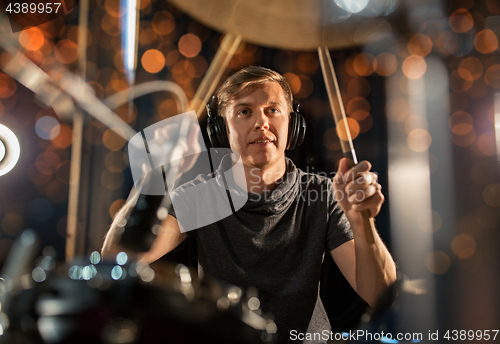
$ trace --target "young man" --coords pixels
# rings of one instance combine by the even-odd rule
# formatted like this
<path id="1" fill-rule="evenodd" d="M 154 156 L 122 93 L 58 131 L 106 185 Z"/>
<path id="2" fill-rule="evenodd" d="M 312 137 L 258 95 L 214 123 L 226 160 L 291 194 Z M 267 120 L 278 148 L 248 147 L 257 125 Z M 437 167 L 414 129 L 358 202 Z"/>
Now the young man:
<path id="1" fill-rule="evenodd" d="M 374 306 L 380 293 L 396 279 L 396 269 L 392 258 L 376 232 L 374 245 L 369 245 L 365 237 L 360 212 L 368 208 L 372 217 L 378 214 L 384 199 L 375 174 L 370 172 L 371 163 L 363 161 L 348 171 L 346 160 L 341 160 L 337 175 L 332 179 L 300 171 L 285 155 L 289 132 L 289 123 L 293 100 L 290 87 L 282 75 L 262 67 L 249 67 L 232 74 L 217 92 L 217 114 L 223 117 L 230 147 L 241 155 L 245 178 L 234 177 L 236 184 L 248 194 L 249 201 L 238 211 L 218 222 L 184 233 L 179 225 L 174 211 L 163 221 L 162 228 L 151 249 L 141 257 L 143 261 L 152 262 L 172 250 L 189 235 L 197 237 L 200 269 L 219 279 L 245 288 L 253 285 L 257 288 L 263 311 L 274 313 L 280 341 L 290 340 L 291 331 L 317 333 L 328 328 L 320 321 L 328 319 L 318 298 L 318 286 L 324 251 L 328 251 L 349 283 L 365 301 Z M 213 194 L 199 194 L 188 206 L 193 213 L 213 200 Z M 112 245 L 104 243 L 103 253 L 109 252 Z M 199 176 L 197 183 L 208 180 L 208 176 Z M 176 192 L 182 193 L 183 185 Z"/>

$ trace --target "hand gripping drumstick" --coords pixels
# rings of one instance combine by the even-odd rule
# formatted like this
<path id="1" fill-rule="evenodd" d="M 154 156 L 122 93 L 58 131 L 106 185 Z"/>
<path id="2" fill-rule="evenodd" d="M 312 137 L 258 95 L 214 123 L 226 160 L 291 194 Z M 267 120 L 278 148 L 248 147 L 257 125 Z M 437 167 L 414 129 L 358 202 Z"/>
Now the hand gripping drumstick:
<path id="1" fill-rule="evenodd" d="M 327 47 L 318 47 L 318 53 L 321 67 L 325 82 L 331 108 L 337 129 L 341 119 L 346 131 L 347 141 L 339 137 L 344 157 L 347 158 L 348 168 L 351 168 L 358 163 L 347 121 L 341 97 L 337 80 L 329 52 Z M 370 218 L 369 210 L 363 210 L 361 213 L 366 239 L 370 245 L 374 244 L 374 234 L 375 228 L 373 218 Z"/>

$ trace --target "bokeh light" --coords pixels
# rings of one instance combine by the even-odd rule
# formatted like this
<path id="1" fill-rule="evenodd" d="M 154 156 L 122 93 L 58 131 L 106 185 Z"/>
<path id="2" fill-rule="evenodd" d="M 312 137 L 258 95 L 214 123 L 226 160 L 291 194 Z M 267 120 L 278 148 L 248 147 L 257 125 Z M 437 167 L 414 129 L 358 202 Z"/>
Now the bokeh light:
<path id="1" fill-rule="evenodd" d="M 152 23 L 152 27 L 154 31 L 161 35 L 167 35 L 171 33 L 172 33 L 175 28 L 175 19 L 171 13 L 166 11 L 162 11 L 157 13 L 153 16 Z"/>
<path id="2" fill-rule="evenodd" d="M 348 137 L 346 129 L 345 121 L 347 121 L 347 127 L 348 125 L 350 135 L 353 140 L 358 136 L 360 132 L 360 128 L 359 124 L 355 119 L 351 118 L 347 118 L 345 119 L 341 119 L 336 127 L 336 130 L 338 137 L 344 141 L 348 141 Z"/>
<path id="3" fill-rule="evenodd" d="M 352 78 L 348 83 L 347 88 L 347 92 L 348 96 L 352 98 L 355 97 L 366 97 L 370 94 L 371 90 L 371 87 L 369 82 L 364 78 L 358 77 L 360 78 Z"/>
<path id="4" fill-rule="evenodd" d="M 201 39 L 200 41 L 199 37 L 193 34 L 188 33 L 188 34 L 183 35 L 179 40 L 178 45 L 179 52 L 186 57 L 191 58 L 196 56 L 200 53 L 202 46 Z"/>
<path id="5" fill-rule="evenodd" d="M 477 51 L 483 54 L 488 54 L 493 52 L 498 49 L 498 40 L 495 34 L 492 30 L 486 29 L 477 33 L 474 40 L 474 46 Z"/>
<path id="6" fill-rule="evenodd" d="M 385 77 L 389 76 L 394 73 L 397 69 L 398 63 L 396 58 L 393 54 L 385 52 L 384 53 L 380 53 L 376 58 L 376 69 L 375 69 L 377 73 L 378 74 Z"/>
<path id="7" fill-rule="evenodd" d="M 122 136 L 123 136 L 125 135 L 121 129 L 117 128 L 112 128 L 114 129 L 107 129 L 104 133 L 102 138 L 104 146 L 110 150 L 113 151 L 117 151 L 123 148 L 126 143 L 126 141 Z M 123 135 L 121 136 L 116 133 L 116 131 L 123 133 L 121 134 Z"/>
<path id="8" fill-rule="evenodd" d="M 431 39 L 429 36 L 422 34 L 418 34 L 413 36 L 412 36 L 408 42 L 408 52 L 412 55 L 417 55 L 423 57 L 427 55 L 431 52 L 433 44 Z"/>
<path id="9" fill-rule="evenodd" d="M 34 27 L 29 29 L 21 31 L 19 35 L 19 42 L 26 50 L 33 51 L 39 50 L 43 46 L 45 42 L 45 37 L 42 31 L 38 27 Z"/>
<path id="10" fill-rule="evenodd" d="M 472 16 L 467 9 L 461 8 L 456 10 L 451 14 L 449 18 L 449 22 L 450 28 L 454 31 L 458 33 L 464 33 L 472 29 L 474 24 L 474 20 Z"/>
<path id="11" fill-rule="evenodd" d="M 476 250 L 477 245 L 475 239 L 471 236 L 467 234 L 459 234 L 452 240 L 451 244 L 451 248 L 454 254 L 458 257 L 463 259 L 467 259 L 473 256 Z"/>
<path id="12" fill-rule="evenodd" d="M 472 81 L 476 80 L 482 76 L 483 72 L 483 66 L 480 60 L 476 57 L 468 57 L 461 60 L 459 66 L 458 73 L 463 79 L 468 81 Z"/>
<path id="13" fill-rule="evenodd" d="M 368 53 L 361 53 L 356 56 L 353 61 L 353 68 L 356 74 L 360 75 L 361 76 L 368 76 L 372 74 L 377 67 L 377 61 L 374 56 Z"/>
<path id="14" fill-rule="evenodd" d="M 61 63 L 68 64 L 75 62 L 78 56 L 78 48 L 75 42 L 67 39 L 63 39 L 57 43 L 56 47 L 54 52 L 56 57 Z"/>
<path id="15" fill-rule="evenodd" d="M 72 130 L 69 126 L 65 124 L 61 124 L 59 134 L 55 137 L 51 139 L 51 144 L 57 148 L 61 148 L 61 149 L 69 147 L 71 145 L 73 137 L 72 136 Z"/>
<path id="16" fill-rule="evenodd" d="M 3 218 L 1 222 L 2 230 L 5 234 L 15 237 L 19 235 L 22 231 L 24 228 L 25 223 L 21 215 L 17 213 L 7 213 Z"/>
<path id="17" fill-rule="evenodd" d="M 477 146 L 480 152 L 485 155 L 490 156 L 492 156 L 496 154 L 496 141 L 495 136 L 493 132 L 486 132 L 488 133 L 484 133 L 478 137 L 477 142 Z"/>
<path id="18" fill-rule="evenodd" d="M 115 218 L 114 217 L 124 204 L 125 204 L 126 200 L 122 199 L 118 199 L 114 201 L 109 208 L 109 213 L 111 218 Z"/>
<path id="19" fill-rule="evenodd" d="M 43 116 L 36 121 L 35 128 L 36 134 L 41 138 L 45 140 L 51 140 L 58 136 L 61 130 L 61 126 L 56 118 L 48 116 Z"/>
<path id="20" fill-rule="evenodd" d="M 473 83 L 473 81 L 462 78 L 460 74 L 459 70 L 454 70 L 450 73 L 449 78 L 449 82 L 450 88 L 454 91 L 458 93 L 462 93 L 468 90 L 472 87 Z"/>
<path id="21" fill-rule="evenodd" d="M 152 49 L 148 50 L 142 55 L 141 62 L 142 65 L 145 70 L 152 74 L 157 73 L 162 70 L 165 65 L 165 58 L 163 54 L 159 51 L 155 49 Z"/>
<path id="22" fill-rule="evenodd" d="M 447 272 L 451 265 L 451 260 L 449 256 L 445 252 L 439 251 L 435 251 L 428 254 L 425 261 L 426 266 L 430 272 L 437 275 L 441 275 Z"/>
<path id="23" fill-rule="evenodd" d="M 452 114 L 449 119 L 448 122 L 449 127 L 452 132 L 457 135 L 465 135 L 473 129 L 473 120 L 471 115 L 466 112 L 462 111 L 457 111 Z"/>
<path id="24" fill-rule="evenodd" d="M 494 88 L 500 88 L 500 64 L 494 64 L 487 69 L 485 73 L 485 83 Z"/>
<path id="25" fill-rule="evenodd" d="M 484 187 L 482 194 L 483 199 L 489 206 L 494 207 L 500 207 L 500 184 L 498 183 L 490 183 Z"/>
<path id="26" fill-rule="evenodd" d="M 301 79 L 295 74 L 290 72 L 283 74 L 290 86 L 293 94 L 295 95 L 300 91 L 301 87 Z"/>
<path id="27" fill-rule="evenodd" d="M 8 98 L 12 96 L 16 91 L 17 87 L 17 83 L 9 76 L 5 74 L 0 72 L 0 98 Z M 1 108 L 6 109 L 5 104 L 3 104 Z"/>
<path id="28" fill-rule="evenodd" d="M 402 69 L 405 76 L 410 79 L 419 79 L 426 73 L 427 65 L 424 59 L 420 56 L 412 55 L 407 57 L 404 61 L 402 65 Z"/>
<path id="29" fill-rule="evenodd" d="M 430 133 L 426 130 L 421 128 L 417 128 L 409 132 L 407 140 L 408 145 L 410 149 L 416 152 L 421 152 L 425 151 L 430 147 L 432 140 Z"/>

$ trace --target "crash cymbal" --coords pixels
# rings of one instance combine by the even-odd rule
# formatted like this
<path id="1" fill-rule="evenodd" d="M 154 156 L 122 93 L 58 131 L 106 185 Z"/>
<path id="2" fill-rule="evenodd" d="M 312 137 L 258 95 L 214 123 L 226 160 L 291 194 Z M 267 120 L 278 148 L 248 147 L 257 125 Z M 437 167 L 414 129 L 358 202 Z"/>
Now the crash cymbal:
<path id="1" fill-rule="evenodd" d="M 360 45 L 382 34 L 391 33 L 391 26 L 382 16 L 392 12 L 396 8 L 397 0 L 367 0 L 357 2 L 358 8 L 353 8 L 352 2 L 344 0 L 206 0 L 168 0 L 183 11 L 204 25 L 221 32 L 228 32 L 241 35 L 244 41 L 264 46 L 293 50 L 316 50 L 318 46 L 325 46 L 335 50 Z M 359 2 L 366 6 L 359 10 Z"/>

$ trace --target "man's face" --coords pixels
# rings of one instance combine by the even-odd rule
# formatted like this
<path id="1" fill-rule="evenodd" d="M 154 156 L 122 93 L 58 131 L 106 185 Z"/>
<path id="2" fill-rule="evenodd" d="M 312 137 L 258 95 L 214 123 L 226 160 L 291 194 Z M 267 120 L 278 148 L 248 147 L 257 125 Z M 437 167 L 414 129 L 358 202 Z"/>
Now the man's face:
<path id="1" fill-rule="evenodd" d="M 284 92 L 279 84 L 275 82 L 266 82 L 266 83 L 254 85 L 247 88 L 230 101 L 226 111 L 226 124 L 230 146 L 241 154 L 244 165 L 261 168 L 284 161 L 288 130 L 289 112 Z"/>

